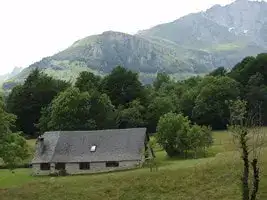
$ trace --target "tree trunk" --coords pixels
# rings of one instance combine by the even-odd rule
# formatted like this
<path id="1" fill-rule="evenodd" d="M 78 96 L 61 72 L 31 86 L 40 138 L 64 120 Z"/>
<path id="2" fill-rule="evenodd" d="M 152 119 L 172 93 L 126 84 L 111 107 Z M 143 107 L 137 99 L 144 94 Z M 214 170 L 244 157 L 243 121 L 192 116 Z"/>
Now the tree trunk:
<path id="1" fill-rule="evenodd" d="M 204 146 L 203 150 L 204 154 L 204 158 L 206 158 L 207 154 L 206 156 L 206 148 Z"/>
<path id="2" fill-rule="evenodd" d="M 249 162 L 248 155 L 249 155 L 248 151 L 247 140 L 246 141 L 247 132 L 243 132 L 240 137 L 240 141 L 242 149 L 242 153 L 243 165 L 244 169 L 243 170 L 242 184 L 243 200 L 249 200 L 249 186 L 248 182 L 249 176 Z"/>
<path id="3" fill-rule="evenodd" d="M 250 200 L 256 200 L 257 193 L 258 191 L 260 178 L 259 180 L 259 174 L 258 161 L 257 159 L 253 159 L 253 162 L 252 160 L 251 165 L 253 169 L 253 188 Z"/>

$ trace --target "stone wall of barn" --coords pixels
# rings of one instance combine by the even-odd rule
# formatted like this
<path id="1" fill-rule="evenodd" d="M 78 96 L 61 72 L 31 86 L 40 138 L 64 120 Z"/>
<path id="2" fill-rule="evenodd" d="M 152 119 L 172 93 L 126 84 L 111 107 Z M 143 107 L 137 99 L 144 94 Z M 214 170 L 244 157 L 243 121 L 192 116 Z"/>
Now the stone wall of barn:
<path id="1" fill-rule="evenodd" d="M 96 162 L 90 163 L 90 169 L 86 170 L 80 170 L 79 163 L 66 163 L 65 166 L 66 172 L 69 174 L 87 174 L 101 172 L 106 172 L 119 170 L 130 169 L 138 167 L 141 163 L 143 161 L 134 160 L 136 161 L 120 161 L 118 167 L 106 167 L 106 162 Z M 40 168 L 40 164 L 33 164 L 32 166 L 33 174 L 36 175 L 49 175 L 59 170 L 55 170 L 55 164 L 53 163 L 51 163 L 50 168 L 50 170 L 41 170 Z"/>
<path id="2" fill-rule="evenodd" d="M 49 175 L 51 173 L 55 172 L 55 165 L 56 164 L 52 163 L 50 165 L 50 170 L 41 170 L 41 165 L 39 164 L 32 164 L 32 169 L 33 175 Z"/>
<path id="3" fill-rule="evenodd" d="M 66 163 L 66 170 L 68 174 L 85 174 L 101 172 L 115 171 L 117 170 L 130 169 L 138 167 L 140 161 L 120 161 L 119 163 L 119 167 L 106 167 L 106 163 L 104 162 L 98 162 L 90 163 L 90 169 L 88 170 L 80 170 L 79 167 L 79 163 Z"/>

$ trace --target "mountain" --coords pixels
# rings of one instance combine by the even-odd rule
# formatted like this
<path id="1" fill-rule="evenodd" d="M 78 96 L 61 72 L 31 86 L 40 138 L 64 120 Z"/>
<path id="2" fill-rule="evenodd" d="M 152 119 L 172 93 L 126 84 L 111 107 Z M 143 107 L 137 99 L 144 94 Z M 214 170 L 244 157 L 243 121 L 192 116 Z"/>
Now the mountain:
<path id="1" fill-rule="evenodd" d="M 208 10 L 204 15 L 208 18 L 221 25 L 222 26 L 227 27 L 230 32 L 238 36 L 245 36 L 249 38 L 249 40 L 254 42 L 260 46 L 267 47 L 267 3 L 264 1 L 254 1 L 242 0 L 238 0 L 233 3 L 224 7 L 217 5 Z"/>
<path id="2" fill-rule="evenodd" d="M 2 89 L 7 90 L 9 89 L 4 85 L 9 85 L 9 88 L 11 88 L 15 85 L 17 85 L 13 83 L 9 84 L 8 81 L 10 79 L 16 78 L 16 76 L 20 74 L 21 71 L 22 73 L 23 68 L 21 67 L 14 67 L 12 71 L 9 73 L 2 75 L 0 75 L 0 92 Z"/>
<path id="3" fill-rule="evenodd" d="M 246 56 L 251 56 L 267 51 L 267 3 L 254 1 L 242 0 L 238 0 L 226 6 L 216 5 L 205 11 L 197 13 L 193 13 L 180 18 L 172 22 L 159 25 L 149 29 L 140 31 L 135 35 L 131 35 L 119 32 L 109 31 L 103 32 L 102 34 L 90 36 L 77 41 L 68 48 L 52 56 L 43 59 L 33 64 L 13 78 L 17 82 L 23 81 L 31 69 L 38 68 L 56 77 L 74 81 L 80 71 L 88 70 L 100 75 L 104 75 L 110 72 L 115 66 L 120 65 L 140 73 L 141 80 L 146 83 L 150 82 L 155 76 L 157 72 L 167 72 L 177 79 L 181 79 L 198 74 L 205 74 L 218 67 L 223 66 L 229 69 Z"/>
<path id="4" fill-rule="evenodd" d="M 211 55 L 205 51 L 194 49 L 185 49 L 176 45 L 175 43 L 161 39 L 153 40 L 136 35 L 131 35 L 123 33 L 111 31 L 107 31 L 99 35 L 90 36 L 75 42 L 75 43 L 65 50 L 50 57 L 45 58 L 40 61 L 33 64 L 26 69 L 18 76 L 15 78 L 22 80 L 25 78 L 31 69 L 38 68 L 59 78 L 63 78 L 74 80 L 79 72 L 86 70 L 91 71 L 100 75 L 104 75 L 110 72 L 116 65 L 121 65 L 129 69 L 140 72 L 140 75 L 143 82 L 150 82 L 157 72 L 162 72 L 164 71 L 179 77 L 207 72 L 209 69 L 213 68 L 214 64 Z M 198 63 L 194 62 L 198 59 Z"/>
<path id="5" fill-rule="evenodd" d="M 139 34 L 148 37 L 159 37 L 176 42 L 178 44 L 198 48 L 209 48 L 216 45 L 233 43 L 246 45 L 247 44 L 254 45 L 266 48 L 267 36 L 266 37 L 267 25 L 267 4 L 265 1 L 257 2 L 259 1 L 238 0 L 226 6 L 215 5 L 204 12 L 190 14 L 170 23 L 162 24 L 144 31 L 139 31 Z"/>
<path id="6" fill-rule="evenodd" d="M 175 42 L 176 44 L 185 48 L 191 48 L 204 50 L 212 54 L 218 60 L 224 59 L 222 63 L 215 62 L 215 67 L 221 65 L 227 67 L 231 67 L 238 61 L 244 57 L 250 55 L 254 55 L 266 51 L 267 47 L 265 40 L 266 40 L 267 28 L 267 2 L 262 2 L 243 0 L 238 0 L 225 6 L 216 5 L 204 12 L 190 14 L 172 22 L 159 25 L 147 30 L 139 31 L 138 34 L 144 37 L 153 39 L 158 38 L 163 38 Z"/>
<path id="7" fill-rule="evenodd" d="M 23 69 L 22 67 L 16 67 L 14 68 L 13 68 L 12 72 L 2 75 L 0 75 L 0 82 L 4 81 L 13 77 L 19 74 Z"/>

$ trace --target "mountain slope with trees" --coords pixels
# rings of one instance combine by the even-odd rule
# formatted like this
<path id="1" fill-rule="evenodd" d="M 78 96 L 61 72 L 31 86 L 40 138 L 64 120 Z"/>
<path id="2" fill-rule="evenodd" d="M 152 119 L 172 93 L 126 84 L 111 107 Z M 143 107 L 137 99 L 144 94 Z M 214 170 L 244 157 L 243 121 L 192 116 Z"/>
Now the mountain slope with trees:
<path id="1" fill-rule="evenodd" d="M 90 72 L 84 72 L 80 73 L 74 85 L 64 81 L 55 79 L 35 69 L 27 78 L 24 84 L 14 87 L 6 100 L 7 110 L 17 116 L 16 131 L 22 131 L 29 136 L 33 136 L 39 133 L 48 130 L 79 129 L 85 129 L 122 128 L 141 127 L 146 126 L 149 133 L 155 133 L 159 119 L 164 115 L 171 112 L 181 114 L 187 117 L 193 124 L 197 124 L 201 126 L 210 126 L 213 130 L 226 129 L 229 122 L 230 115 L 228 102 L 240 99 L 247 101 L 248 109 L 253 110 L 256 105 L 261 105 L 262 123 L 267 124 L 267 110 L 265 109 L 267 104 L 267 78 L 266 74 L 267 58 L 267 54 L 260 54 L 255 57 L 246 57 L 236 64 L 232 70 L 228 72 L 223 68 L 219 68 L 204 77 L 192 77 L 185 80 L 175 81 L 166 73 L 159 73 L 152 85 L 143 85 L 139 79 L 139 74 L 120 66 L 115 67 L 106 77 L 97 76 Z"/>
<path id="2" fill-rule="evenodd" d="M 267 3 L 244 0 L 238 0 L 228 5 L 224 6 L 216 5 L 204 12 L 195 13 L 187 15 L 169 23 L 159 25 L 147 30 L 140 31 L 135 35 L 111 31 L 102 32 L 102 34 L 90 36 L 77 41 L 68 48 L 52 56 L 43 59 L 33 64 L 23 71 L 17 76 L 13 78 L 13 81 L 18 82 L 24 81 L 32 69 L 37 68 L 54 77 L 67 80 L 74 82 L 81 71 L 89 71 L 101 76 L 108 74 L 118 65 L 139 73 L 142 83 L 150 83 L 155 79 L 157 72 L 164 72 L 177 79 L 184 79 L 194 75 L 206 74 L 215 69 L 222 66 L 228 69 L 232 68 L 237 62 L 247 56 L 254 56 L 267 50 L 266 36 L 267 30 Z"/>

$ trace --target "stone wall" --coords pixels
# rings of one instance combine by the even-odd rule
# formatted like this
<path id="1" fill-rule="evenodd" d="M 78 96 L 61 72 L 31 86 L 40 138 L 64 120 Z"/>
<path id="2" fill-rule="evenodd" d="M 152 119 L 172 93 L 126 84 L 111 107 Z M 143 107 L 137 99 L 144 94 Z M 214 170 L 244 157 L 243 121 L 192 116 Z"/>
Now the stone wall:
<path id="1" fill-rule="evenodd" d="M 33 175 L 49 175 L 50 174 L 52 170 L 51 169 L 49 170 L 41 170 L 40 168 L 40 164 L 32 164 L 32 169 Z"/>
<path id="2" fill-rule="evenodd" d="M 68 174 L 87 174 L 91 173 L 104 172 L 120 170 L 127 169 L 136 168 L 139 163 L 139 161 L 122 161 L 120 162 L 119 163 L 119 167 L 106 167 L 106 163 L 104 162 L 98 162 L 90 163 L 90 169 L 88 170 L 80 170 L 79 167 L 79 163 L 67 163 L 66 166 L 66 170 Z"/>
<path id="3" fill-rule="evenodd" d="M 79 163 L 66 163 L 66 172 L 69 174 L 87 174 L 101 172 L 106 172 L 119 170 L 136 168 L 140 163 L 141 165 L 140 161 L 136 160 L 134 161 L 120 161 L 119 163 L 119 167 L 106 167 L 106 162 L 98 162 L 90 163 L 90 169 L 88 170 L 80 170 L 79 167 Z M 53 162 L 51 165 L 51 169 L 47 171 L 40 170 L 40 164 L 33 164 L 32 166 L 34 176 L 35 175 L 48 175 L 57 171 L 56 169 L 55 171 L 55 165 Z"/>

